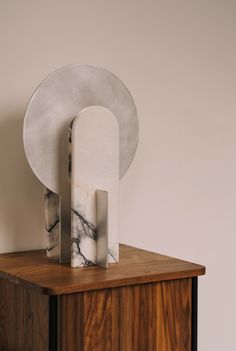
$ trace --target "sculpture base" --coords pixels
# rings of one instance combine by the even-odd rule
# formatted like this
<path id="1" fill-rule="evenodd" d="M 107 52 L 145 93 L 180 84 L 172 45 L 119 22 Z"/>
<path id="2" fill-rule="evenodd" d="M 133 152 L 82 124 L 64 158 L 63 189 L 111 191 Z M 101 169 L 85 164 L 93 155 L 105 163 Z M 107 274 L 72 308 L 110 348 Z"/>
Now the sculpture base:
<path id="1" fill-rule="evenodd" d="M 1 350 L 33 351 L 77 351 L 81 350 L 86 351 L 139 351 L 175 351 L 196 351 L 197 305 L 197 276 L 205 273 L 205 267 L 165 256 L 121 245 L 120 250 L 120 263 L 112 265 L 108 270 L 96 267 L 73 269 L 68 266 L 64 266 L 52 261 L 46 257 L 44 251 L 33 251 L 0 255 L 0 344 Z"/>

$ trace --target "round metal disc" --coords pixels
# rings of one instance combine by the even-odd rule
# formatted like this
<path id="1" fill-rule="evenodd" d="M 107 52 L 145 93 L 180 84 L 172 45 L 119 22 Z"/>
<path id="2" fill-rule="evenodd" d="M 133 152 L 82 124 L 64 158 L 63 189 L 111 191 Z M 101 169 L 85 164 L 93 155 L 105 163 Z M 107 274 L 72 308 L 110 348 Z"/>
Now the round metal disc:
<path id="1" fill-rule="evenodd" d="M 41 182 L 48 188 L 56 193 L 60 194 L 60 188 L 58 180 L 61 164 L 59 148 L 60 136 L 66 133 L 70 123 L 75 116 L 83 109 L 87 107 L 96 105 L 105 107 L 112 111 L 116 117 L 119 127 L 119 147 L 120 151 L 119 168 L 120 179 L 123 176 L 134 158 L 138 140 L 138 126 L 137 111 L 132 97 L 125 85 L 115 76 L 110 72 L 102 68 L 89 65 L 80 65 L 76 64 L 61 68 L 48 76 L 38 87 L 32 97 L 27 108 L 24 123 L 23 137 L 26 155 L 32 169 Z"/>

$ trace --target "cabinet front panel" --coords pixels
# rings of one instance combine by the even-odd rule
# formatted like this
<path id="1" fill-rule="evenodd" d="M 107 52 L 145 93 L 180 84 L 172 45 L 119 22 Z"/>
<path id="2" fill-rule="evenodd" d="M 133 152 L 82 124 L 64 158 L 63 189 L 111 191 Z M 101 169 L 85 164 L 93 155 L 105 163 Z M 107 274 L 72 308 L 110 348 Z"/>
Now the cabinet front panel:
<path id="1" fill-rule="evenodd" d="M 151 283 L 85 292 L 75 294 L 63 295 L 61 298 L 61 329 L 62 351 L 191 351 L 191 306 L 192 278 L 155 283 Z"/>

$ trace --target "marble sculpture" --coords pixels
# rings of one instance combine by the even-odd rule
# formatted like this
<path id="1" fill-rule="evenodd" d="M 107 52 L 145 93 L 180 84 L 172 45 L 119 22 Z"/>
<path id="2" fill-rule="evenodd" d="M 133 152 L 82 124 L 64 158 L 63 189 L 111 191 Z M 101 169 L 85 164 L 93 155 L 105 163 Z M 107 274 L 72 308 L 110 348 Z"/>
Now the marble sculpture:
<path id="1" fill-rule="evenodd" d="M 138 139 L 138 123 L 136 107 L 131 95 L 122 82 L 110 72 L 102 68 L 89 65 L 70 65 L 57 70 L 47 77 L 37 88 L 30 101 L 25 115 L 23 136 L 26 155 L 32 169 L 44 186 L 45 211 L 46 229 L 48 233 L 48 240 L 47 253 L 48 257 L 57 257 L 61 263 L 71 262 L 71 267 L 78 267 L 89 266 L 97 264 L 103 267 L 108 267 L 108 263 L 119 262 L 118 207 L 119 180 L 126 172 L 133 159 L 136 150 Z"/>

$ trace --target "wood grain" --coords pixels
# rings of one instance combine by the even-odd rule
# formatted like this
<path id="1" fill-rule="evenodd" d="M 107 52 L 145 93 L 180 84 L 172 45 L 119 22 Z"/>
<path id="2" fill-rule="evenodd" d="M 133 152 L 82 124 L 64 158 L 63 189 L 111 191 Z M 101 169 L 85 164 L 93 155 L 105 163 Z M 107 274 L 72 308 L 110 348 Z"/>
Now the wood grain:
<path id="1" fill-rule="evenodd" d="M 191 351 L 191 301 L 192 283 L 190 279 L 183 279 L 167 282 L 162 282 L 157 285 L 157 319 L 158 345 L 157 350 L 180 351 Z"/>
<path id="2" fill-rule="evenodd" d="M 66 350 L 68 347 L 68 350 L 73 349 L 73 346 L 77 350 L 83 350 L 83 333 L 84 335 L 83 328 L 83 294 L 72 294 L 70 295 L 65 295 L 63 299 L 63 303 L 61 303 L 60 329 L 61 335 L 60 339 L 62 347 L 62 350 Z"/>
<path id="3" fill-rule="evenodd" d="M 62 320 L 62 351 L 170 351 L 191 351 L 191 279 L 181 279 L 169 282 L 151 283 L 93 291 L 84 292 L 68 295 L 62 295 L 61 299 L 62 311 L 66 310 L 67 312 Z M 75 328 L 72 333 L 71 321 L 73 321 Z"/>
<path id="4" fill-rule="evenodd" d="M 154 282 L 185 278 L 201 275 L 205 273 L 205 267 L 181 260 L 135 248 L 124 245 L 120 245 L 120 263 L 110 265 L 108 270 L 97 267 L 78 268 L 74 269 L 68 266 L 59 264 L 51 259 L 47 258 L 44 250 L 34 251 L 30 251 L 22 253 L 0 254 L 0 277 L 26 287 L 32 288 L 44 294 L 53 295 L 59 295 L 92 290 Z"/>
<path id="5" fill-rule="evenodd" d="M 6 280 L 0 279 L 0 351 L 43 351 L 48 350 L 48 303 L 49 297 L 41 295 L 34 291 L 31 291 L 21 286 L 18 286 Z"/>

